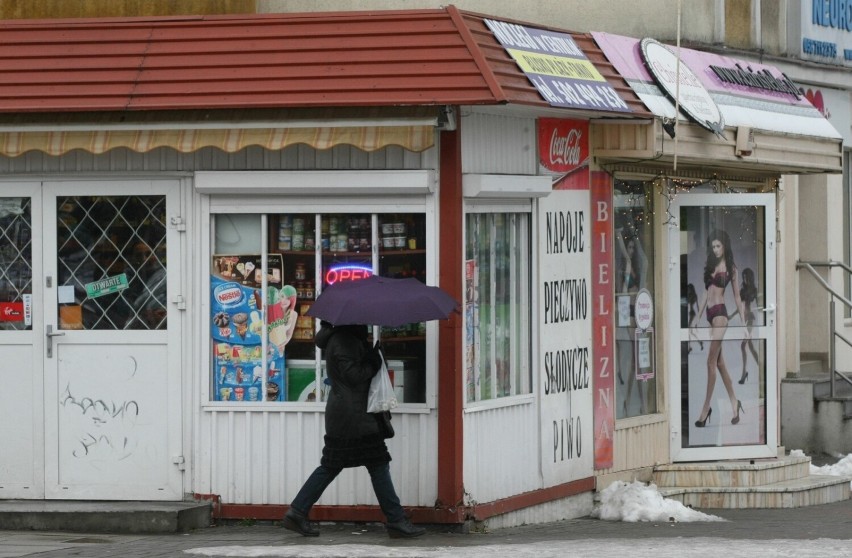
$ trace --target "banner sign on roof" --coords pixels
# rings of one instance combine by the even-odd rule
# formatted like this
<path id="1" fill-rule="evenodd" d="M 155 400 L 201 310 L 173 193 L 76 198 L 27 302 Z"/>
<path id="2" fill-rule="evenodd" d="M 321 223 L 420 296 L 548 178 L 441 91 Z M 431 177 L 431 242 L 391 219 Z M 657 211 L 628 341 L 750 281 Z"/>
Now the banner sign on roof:
<path id="1" fill-rule="evenodd" d="M 501 21 L 485 19 L 485 23 L 493 33 L 498 42 L 502 45 L 546 101 L 552 106 L 588 110 L 631 112 L 627 105 L 588 59 L 569 34 L 543 30 Z"/>
<path id="2" fill-rule="evenodd" d="M 648 70 L 654 78 L 662 91 L 678 104 L 680 110 L 697 124 L 711 131 L 720 137 L 724 139 L 724 121 L 721 113 L 713 98 L 698 78 L 686 64 L 680 62 L 677 56 L 663 44 L 653 39 L 645 38 L 640 43 L 642 55 Z"/>
<path id="3" fill-rule="evenodd" d="M 796 86 L 777 68 L 753 61 L 748 62 L 719 54 L 680 48 L 681 71 L 685 65 L 713 100 L 721 115 L 721 123 L 726 127 L 746 126 L 758 130 L 836 139 L 841 137 L 828 120 L 803 96 L 795 93 Z M 606 57 L 654 115 L 666 118 L 676 118 L 674 103 L 668 92 L 664 93 L 657 80 L 651 73 L 644 58 L 639 39 L 600 32 L 592 32 L 592 36 Z M 684 98 L 684 88 L 679 91 L 682 110 Z"/>

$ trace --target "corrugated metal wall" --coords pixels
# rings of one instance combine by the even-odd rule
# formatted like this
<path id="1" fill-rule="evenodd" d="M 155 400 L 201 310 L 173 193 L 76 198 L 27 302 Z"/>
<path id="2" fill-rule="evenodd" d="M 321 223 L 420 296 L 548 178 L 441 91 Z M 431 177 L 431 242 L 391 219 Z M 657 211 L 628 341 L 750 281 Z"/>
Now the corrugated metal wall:
<path id="1" fill-rule="evenodd" d="M 289 504 L 307 477 L 320 462 L 324 429 L 324 412 L 235 411 L 201 411 L 197 429 L 194 491 L 203 494 L 219 494 L 224 503 L 247 504 Z M 406 506 L 432 506 L 437 498 L 437 421 L 436 414 L 394 413 L 394 426 L 398 435 L 387 442 L 392 458 L 391 473 L 402 504 Z M 319 505 L 376 505 L 369 475 L 364 469 L 345 470 L 323 495 Z"/>
<path id="2" fill-rule="evenodd" d="M 467 173 L 537 175 L 537 149 L 536 122 L 535 118 L 514 117 L 477 112 L 462 112 L 461 132 L 462 138 L 462 172 Z"/>
<path id="3" fill-rule="evenodd" d="M 469 498 L 475 502 L 488 502 L 542 488 L 540 469 L 540 431 L 537 405 L 530 403 L 465 413 L 464 421 L 464 486 Z"/>

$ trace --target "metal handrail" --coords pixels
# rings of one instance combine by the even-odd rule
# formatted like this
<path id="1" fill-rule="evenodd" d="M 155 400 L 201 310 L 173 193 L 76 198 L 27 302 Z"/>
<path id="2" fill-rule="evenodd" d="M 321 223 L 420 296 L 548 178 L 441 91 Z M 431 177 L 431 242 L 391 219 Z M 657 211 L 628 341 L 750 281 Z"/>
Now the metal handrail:
<path id="1" fill-rule="evenodd" d="M 852 276 L 852 268 L 844 263 L 832 260 L 825 262 L 810 262 L 799 260 L 796 265 L 797 270 L 806 269 L 817 281 L 821 286 L 831 294 L 830 309 L 830 338 L 829 357 L 830 379 L 830 396 L 835 398 L 835 374 L 852 386 L 852 379 L 836 369 L 836 339 L 839 338 L 852 349 L 852 342 L 836 330 L 836 304 L 835 299 L 839 299 L 846 307 L 852 309 L 852 302 L 837 291 L 830 285 L 815 271 L 814 267 L 841 268 Z"/>

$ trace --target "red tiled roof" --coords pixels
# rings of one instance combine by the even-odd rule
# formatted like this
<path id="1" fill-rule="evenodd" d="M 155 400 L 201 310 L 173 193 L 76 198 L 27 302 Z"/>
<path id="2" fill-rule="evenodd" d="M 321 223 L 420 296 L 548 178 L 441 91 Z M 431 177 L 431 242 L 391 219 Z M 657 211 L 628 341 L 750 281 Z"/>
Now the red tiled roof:
<path id="1" fill-rule="evenodd" d="M 451 6 L 445 9 L 366 12 L 340 12 L 230 16 L 24 20 L 0 20 L 0 113 L 52 113 L 57 112 L 211 110 L 311 107 L 504 104 L 509 103 L 549 107 L 481 21 L 483 16 L 460 11 Z M 611 66 L 588 35 L 573 36 L 606 78 Z M 648 115 L 631 90 L 620 88 L 622 96 L 638 114 Z"/>

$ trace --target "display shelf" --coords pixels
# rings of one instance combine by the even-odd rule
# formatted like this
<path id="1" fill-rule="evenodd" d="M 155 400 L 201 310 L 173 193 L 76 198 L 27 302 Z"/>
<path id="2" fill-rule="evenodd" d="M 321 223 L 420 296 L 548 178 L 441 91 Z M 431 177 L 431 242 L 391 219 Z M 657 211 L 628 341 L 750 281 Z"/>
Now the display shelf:
<path id="1" fill-rule="evenodd" d="M 279 250 L 275 249 L 274 252 L 279 253 L 286 256 L 297 256 L 312 257 L 316 255 L 316 251 L 312 249 L 313 250 L 304 250 L 300 251 L 288 250 Z"/>
<path id="2" fill-rule="evenodd" d="M 382 337 L 381 339 L 382 343 L 399 343 L 406 342 L 425 341 L 426 337 L 424 336 L 405 336 L 403 337 Z"/>
<path id="3" fill-rule="evenodd" d="M 427 253 L 425 249 L 401 249 L 397 250 L 393 249 L 379 249 L 379 255 L 384 256 L 402 256 L 423 254 Z"/>
<path id="4" fill-rule="evenodd" d="M 321 252 L 322 256 L 332 256 L 363 257 L 371 257 L 372 255 L 371 250 L 357 251 L 340 251 L 324 250 Z"/>

